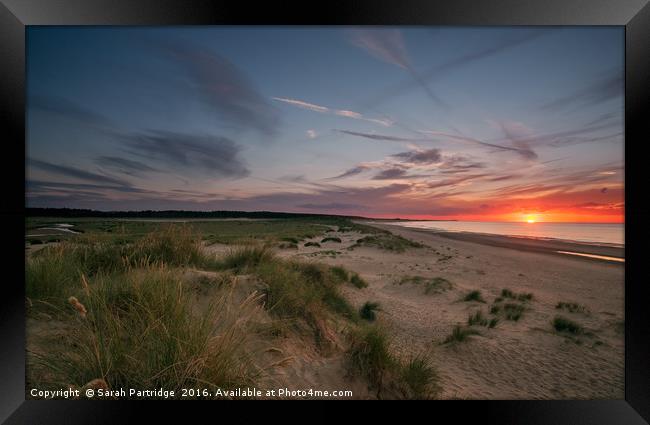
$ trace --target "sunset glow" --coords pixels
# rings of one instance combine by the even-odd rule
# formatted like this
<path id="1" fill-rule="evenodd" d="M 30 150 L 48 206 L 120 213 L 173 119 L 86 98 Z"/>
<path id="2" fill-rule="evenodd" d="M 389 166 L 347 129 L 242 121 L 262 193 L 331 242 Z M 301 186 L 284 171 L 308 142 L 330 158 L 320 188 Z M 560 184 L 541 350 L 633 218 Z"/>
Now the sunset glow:
<path id="1" fill-rule="evenodd" d="M 107 210 L 205 210 L 276 211 L 429 220 L 507 221 L 520 223 L 583 222 L 620 223 L 624 221 L 623 102 L 623 31 L 616 27 L 554 28 L 378 28 L 137 28 L 29 27 L 28 36 L 27 204 L 31 207 L 59 207 Z"/>

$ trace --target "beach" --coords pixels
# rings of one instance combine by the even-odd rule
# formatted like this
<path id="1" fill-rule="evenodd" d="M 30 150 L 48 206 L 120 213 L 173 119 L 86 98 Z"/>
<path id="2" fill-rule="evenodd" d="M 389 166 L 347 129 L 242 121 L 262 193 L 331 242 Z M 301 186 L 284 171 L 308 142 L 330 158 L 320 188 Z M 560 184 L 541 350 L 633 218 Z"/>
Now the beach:
<path id="1" fill-rule="evenodd" d="M 374 220 L 346 220 L 329 218 L 305 220 L 154 222 L 83 220 L 74 222 L 75 233 L 57 235 L 57 241 L 27 242 L 27 342 L 29 382 L 47 385 L 60 381 L 82 388 L 97 378 L 93 358 L 78 359 L 79 324 L 87 323 L 85 303 L 92 319 L 120 321 L 125 312 L 117 300 L 150 295 L 152 306 L 172 318 L 166 326 L 179 326 L 177 339 L 197 331 L 198 318 L 214 313 L 215 335 L 238 335 L 214 345 L 205 355 L 219 356 L 224 348 L 238 368 L 215 366 L 200 371 L 207 377 L 238 370 L 251 385 L 274 388 L 352 391 L 351 398 L 528 399 L 620 399 L 624 397 L 624 261 L 624 248 L 567 241 L 416 229 Z M 125 378 L 137 389 L 170 366 L 156 364 L 148 353 L 142 353 L 137 363 L 108 348 L 99 360 L 119 364 L 122 370 L 104 375 L 104 386 L 117 388 Z M 384 361 L 371 367 L 388 377 L 382 385 L 353 364 L 354 349 L 379 331 L 380 352 Z M 56 360 L 69 355 L 86 374 L 82 379 L 68 371 L 57 377 L 32 354 Z M 432 385 L 425 392 L 417 389 L 403 372 L 415 360 L 425 358 L 428 366 L 414 369 Z M 87 346 L 113 328 L 81 327 Z M 142 341 L 133 338 L 131 328 L 118 328 L 120 340 L 139 346 Z M 183 388 L 172 375 L 158 384 L 167 389 Z M 175 305 L 182 287 L 184 310 L 165 310 Z M 151 345 L 167 339 L 165 331 L 149 337 Z M 371 317 L 362 311 L 368 304 L 378 303 Z M 570 255 L 563 252 L 602 256 L 607 259 Z M 30 226 L 37 232 L 44 224 L 37 220 Z M 182 359 L 186 351 L 174 351 L 175 343 L 168 347 Z M 116 290 L 134 292 L 129 295 L 110 295 Z M 210 310 L 215 302 L 227 308 Z M 80 269 L 88 279 L 79 281 Z M 174 303 L 161 303 L 168 296 Z M 210 346 L 205 340 L 196 347 Z"/>
<path id="2" fill-rule="evenodd" d="M 621 263 L 557 254 L 557 250 L 592 252 L 615 256 L 622 255 L 621 249 L 525 239 L 454 233 L 438 233 L 404 228 L 396 225 L 371 223 L 376 226 L 427 246 L 400 253 L 382 251 L 368 246 L 343 251 L 335 257 L 316 255 L 320 261 L 357 271 L 370 285 L 362 291 L 345 288 L 344 294 L 357 307 L 369 300 L 380 303 L 379 321 L 389 329 L 393 337 L 392 349 L 405 359 L 423 351 L 431 355 L 441 375 L 442 398 L 497 399 L 619 399 L 624 397 L 624 267 Z M 517 321 L 501 320 L 494 329 L 485 329 L 462 344 L 441 344 L 455 325 L 465 325 L 469 315 L 479 309 L 485 314 L 504 288 L 519 293 L 533 293 L 533 299 L 526 303 L 522 318 Z M 397 284 L 406 276 L 441 277 L 452 283 L 452 289 L 427 295 L 418 284 Z M 583 325 L 586 336 L 571 339 L 555 332 L 550 322 L 559 314 Z M 281 255 L 312 258 L 320 250 L 301 246 L 297 251 L 283 250 Z M 322 248 L 344 248 L 360 234 L 333 233 L 342 238 L 342 244 L 326 243 Z M 562 302 L 574 302 L 586 307 L 584 312 L 567 312 L 555 307 Z M 465 293 L 480 290 L 486 303 L 460 301 Z"/>

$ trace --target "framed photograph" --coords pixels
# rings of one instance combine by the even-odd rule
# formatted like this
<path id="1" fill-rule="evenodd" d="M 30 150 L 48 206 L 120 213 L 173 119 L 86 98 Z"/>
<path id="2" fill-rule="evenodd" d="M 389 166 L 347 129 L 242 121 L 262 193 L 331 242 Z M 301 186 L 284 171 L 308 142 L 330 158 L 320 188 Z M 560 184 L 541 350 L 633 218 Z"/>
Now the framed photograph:
<path id="1" fill-rule="evenodd" d="M 276 401 L 422 401 L 419 407 L 462 420 L 535 424 L 644 424 L 650 419 L 649 324 L 646 260 L 649 234 L 644 142 L 650 126 L 644 113 L 650 96 L 650 8 L 645 1 L 342 2 L 337 4 L 287 6 L 200 2 L 1 1 L 2 99 L 7 156 L 1 212 L 7 225 L 7 268 L 14 272 L 5 285 L 2 314 L 2 419 L 9 423 L 110 423 L 134 421 L 134 414 L 150 415 L 153 400 L 165 419 L 186 400 L 195 400 L 192 410 L 227 411 L 244 416 L 282 408 Z M 266 403 L 264 408 L 242 409 L 242 402 Z"/>

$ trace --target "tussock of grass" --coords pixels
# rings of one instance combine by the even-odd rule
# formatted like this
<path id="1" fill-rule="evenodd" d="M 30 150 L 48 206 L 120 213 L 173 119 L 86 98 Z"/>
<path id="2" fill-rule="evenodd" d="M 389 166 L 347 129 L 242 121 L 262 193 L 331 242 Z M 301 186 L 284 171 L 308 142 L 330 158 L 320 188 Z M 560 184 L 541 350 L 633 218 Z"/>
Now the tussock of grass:
<path id="1" fill-rule="evenodd" d="M 221 294 L 207 313 L 197 314 L 192 312 L 192 302 L 177 274 L 162 267 L 150 267 L 145 269 L 91 279 L 89 285 L 78 293 L 80 302 L 87 310 L 87 317 L 73 319 L 74 327 L 57 350 L 52 347 L 47 353 L 36 357 L 36 364 L 47 369 L 50 376 L 47 384 L 63 388 L 71 384 L 81 386 L 94 379 L 103 378 L 111 388 L 149 388 L 160 387 L 171 390 L 180 390 L 200 383 L 205 386 L 227 388 L 253 384 L 261 371 L 251 361 L 251 349 L 248 345 L 251 326 L 260 307 L 254 295 L 233 308 L 226 293 Z M 70 308 L 71 315 L 78 314 Z"/>
<path id="2" fill-rule="evenodd" d="M 496 304 L 495 304 L 491 306 L 490 310 L 490 314 L 498 314 L 501 310 L 501 306 Z"/>
<path id="3" fill-rule="evenodd" d="M 567 332 L 573 334 L 580 334 L 584 332 L 583 327 L 577 323 L 571 320 L 561 316 L 556 316 L 553 320 L 552 324 L 555 330 L 559 332 Z"/>
<path id="4" fill-rule="evenodd" d="M 499 320 L 498 318 L 491 318 L 488 324 L 488 328 L 494 328 L 498 324 Z"/>
<path id="5" fill-rule="evenodd" d="M 334 266 L 329 269 L 336 279 L 337 279 L 341 282 L 347 282 L 349 278 L 349 274 L 347 270 L 344 268 L 340 266 Z"/>
<path id="6" fill-rule="evenodd" d="M 368 286 L 368 283 L 363 279 L 356 273 L 355 273 L 351 275 L 350 279 L 350 283 L 356 287 L 360 289 L 364 288 Z"/>
<path id="7" fill-rule="evenodd" d="M 483 312 L 479 310 L 472 314 L 468 317 L 468 325 L 471 326 L 478 325 L 483 326 L 487 326 L 488 322 L 487 318 L 483 315 Z"/>
<path id="8" fill-rule="evenodd" d="M 422 276 L 405 276 L 396 283 L 400 285 L 407 284 L 424 285 L 424 293 L 426 294 L 443 292 L 452 288 L 453 286 L 451 282 L 444 278 L 440 277 L 427 278 Z"/>
<path id="9" fill-rule="evenodd" d="M 503 305 L 503 309 L 506 319 L 513 321 L 518 321 L 522 316 L 525 309 L 523 305 L 519 304 L 511 303 L 507 303 Z"/>
<path id="10" fill-rule="evenodd" d="M 447 344 L 461 342 L 466 341 L 470 336 L 475 335 L 480 335 L 480 332 L 474 329 L 463 327 L 457 324 L 454 328 L 451 334 L 447 336 L 443 343 L 443 344 Z"/>
<path id="11" fill-rule="evenodd" d="M 380 233 L 364 237 L 357 240 L 357 242 L 348 249 L 352 249 L 363 246 L 369 247 L 373 247 L 389 251 L 398 252 L 400 253 L 409 248 L 420 248 L 425 246 L 419 243 L 387 232 L 388 233 Z"/>
<path id="12" fill-rule="evenodd" d="M 306 247 L 319 247 L 320 249 L 321 245 L 319 243 L 315 242 L 308 242 L 303 245 Z"/>
<path id="13" fill-rule="evenodd" d="M 517 300 L 523 302 L 531 301 L 534 297 L 532 293 L 515 293 L 512 291 L 508 289 L 502 289 L 501 294 L 501 299 L 508 299 Z"/>
<path id="14" fill-rule="evenodd" d="M 266 305 L 271 312 L 281 317 L 290 318 L 304 318 L 309 324 L 321 319 L 325 311 L 329 311 L 343 316 L 353 320 L 357 317 L 353 309 L 340 294 L 338 288 L 339 281 L 335 279 L 325 266 L 309 263 L 289 262 L 275 258 L 260 263 L 254 272 L 268 287 L 266 291 L 267 300 Z"/>
<path id="15" fill-rule="evenodd" d="M 360 317 L 366 320 L 370 321 L 374 321 L 376 317 L 375 311 L 379 311 L 379 303 L 375 302 L 371 302 L 367 301 L 359 310 Z"/>
<path id="16" fill-rule="evenodd" d="M 555 307 L 557 309 L 563 309 L 571 313 L 584 313 L 588 312 L 588 309 L 583 305 L 573 302 L 558 302 Z"/>
<path id="17" fill-rule="evenodd" d="M 463 301 L 469 302 L 472 301 L 480 302 L 485 303 L 485 301 L 482 297 L 481 292 L 478 290 L 473 290 L 467 294 L 463 297 Z"/>
<path id="18" fill-rule="evenodd" d="M 321 243 L 332 242 L 340 243 L 343 241 L 339 238 L 337 237 L 326 237 L 321 240 Z"/>
<path id="19" fill-rule="evenodd" d="M 520 293 L 519 295 L 518 293 L 517 300 L 524 302 L 533 300 L 533 294 L 531 293 Z"/>
<path id="20" fill-rule="evenodd" d="M 507 289 L 502 289 L 501 293 L 501 297 L 504 298 L 508 298 L 512 299 L 516 297 L 515 296 L 513 292 L 511 290 Z"/>
<path id="21" fill-rule="evenodd" d="M 268 262 L 273 260 L 274 256 L 273 252 L 263 246 L 255 245 L 248 246 L 244 246 L 230 250 L 227 254 L 220 259 L 218 263 L 218 268 L 225 269 L 230 269 L 236 272 L 240 272 L 249 269 L 254 268 L 263 263 Z"/>
<path id="22" fill-rule="evenodd" d="M 284 237 L 280 239 L 282 240 L 280 241 L 288 242 L 292 244 L 298 244 L 299 242 L 299 240 L 297 238 L 293 237 Z"/>
<path id="23" fill-rule="evenodd" d="M 415 356 L 408 361 L 402 368 L 401 375 L 404 386 L 406 390 L 404 395 L 409 399 L 433 399 L 440 389 L 439 384 L 439 377 L 437 372 L 431 363 L 429 359 L 423 356 Z"/>
<path id="24" fill-rule="evenodd" d="M 134 268 L 160 264 L 175 266 L 206 265 L 211 264 L 211 259 L 200 251 L 198 240 L 188 227 L 179 226 L 167 228 L 159 232 L 148 234 L 132 242 L 123 242 L 107 240 L 93 236 L 83 236 L 74 241 L 68 241 L 55 246 L 48 246 L 28 258 L 26 266 L 26 296 L 31 299 L 60 302 L 70 295 L 70 291 L 80 287 L 79 279 L 81 275 L 92 276 L 100 274 L 119 273 Z"/>
<path id="25" fill-rule="evenodd" d="M 364 377 L 372 387 L 376 388 L 379 396 L 382 389 L 384 379 L 395 367 L 397 363 L 390 353 L 388 346 L 388 337 L 381 329 L 375 326 L 364 327 L 351 334 L 351 343 L 347 355 L 351 371 Z"/>

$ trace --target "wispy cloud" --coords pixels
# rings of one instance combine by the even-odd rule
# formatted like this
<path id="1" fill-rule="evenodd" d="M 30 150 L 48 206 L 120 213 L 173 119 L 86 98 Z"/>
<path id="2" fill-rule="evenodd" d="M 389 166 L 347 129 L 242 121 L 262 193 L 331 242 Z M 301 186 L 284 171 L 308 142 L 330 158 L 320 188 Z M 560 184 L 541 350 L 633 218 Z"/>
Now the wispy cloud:
<path id="1" fill-rule="evenodd" d="M 407 172 L 405 169 L 396 167 L 391 168 L 387 169 L 381 171 L 372 178 L 374 180 L 378 180 L 397 179 L 405 176 Z"/>
<path id="2" fill-rule="evenodd" d="M 267 136 L 273 136 L 277 131 L 280 121 L 279 112 L 260 93 L 244 72 L 235 65 L 225 58 L 212 51 L 187 44 L 169 43 L 163 46 L 169 57 L 176 61 L 188 74 L 193 87 L 201 98 L 229 124 L 245 129 L 252 128 Z"/>
<path id="3" fill-rule="evenodd" d="M 331 177 L 330 180 L 336 179 L 340 179 L 349 177 L 360 174 L 368 169 L 369 169 L 369 167 L 364 165 L 360 165 L 349 169 L 343 173 L 334 177 Z"/>
<path id="4" fill-rule="evenodd" d="M 58 114 L 67 118 L 74 119 L 86 124 L 102 127 L 107 127 L 115 125 L 112 121 L 105 116 L 68 99 L 52 96 L 29 96 L 27 104 L 28 109 L 47 111 L 48 112 Z"/>
<path id="5" fill-rule="evenodd" d="M 368 139 L 375 140 L 383 141 L 402 142 L 416 142 L 431 141 L 431 139 L 423 138 L 409 138 L 396 136 L 392 136 L 379 134 L 358 132 L 354 131 L 336 129 L 337 132 Z"/>
<path id="6" fill-rule="evenodd" d="M 133 176 L 139 176 L 151 172 L 159 172 L 159 170 L 141 162 L 120 157 L 110 156 L 100 156 L 95 159 L 94 162 L 99 165 L 110 169 L 116 172 Z"/>
<path id="7" fill-rule="evenodd" d="M 310 129 L 306 131 L 306 133 L 307 137 L 311 139 L 316 139 L 314 138 L 318 137 L 318 134 L 315 130 L 311 129 Z"/>
<path id="8" fill-rule="evenodd" d="M 474 138 L 445 133 L 434 131 L 421 131 L 421 133 L 445 138 L 463 142 L 470 143 L 492 148 L 501 151 L 510 151 L 518 154 L 528 160 L 538 157 L 531 149 L 526 147 L 522 144 L 517 147 L 506 146 L 482 141 Z M 335 131 L 346 134 L 373 140 L 397 142 L 436 142 L 436 140 L 431 138 L 412 138 L 360 132 L 336 129 Z"/>
<path id="9" fill-rule="evenodd" d="M 144 133 L 127 134 L 121 137 L 122 142 L 128 151 L 135 155 L 165 164 L 190 174 L 194 172 L 199 171 L 211 177 L 240 178 L 247 177 L 250 173 L 240 158 L 241 147 L 229 139 L 221 136 L 198 135 L 161 131 L 152 131 Z"/>
<path id="10" fill-rule="evenodd" d="M 400 67 L 407 71 L 413 80 L 423 89 L 426 95 L 437 105 L 448 109 L 448 106 L 441 98 L 434 93 L 421 76 L 414 68 L 408 54 L 405 42 L 402 35 L 401 31 L 397 29 L 355 29 L 349 31 L 351 38 L 351 42 L 381 60 Z"/>
<path id="11" fill-rule="evenodd" d="M 579 106 L 594 105 L 616 98 L 622 98 L 624 91 L 624 84 L 622 72 L 618 71 L 611 75 L 594 81 L 587 86 L 574 92 L 542 105 L 542 110 L 558 111 L 570 106 L 581 107 Z"/>
<path id="12" fill-rule="evenodd" d="M 57 164 L 32 158 L 28 158 L 28 166 L 34 167 L 47 172 L 66 177 L 69 177 L 91 182 L 109 184 L 120 186 L 130 186 L 130 183 L 124 180 L 109 176 L 88 171 L 74 167 Z"/>
<path id="13" fill-rule="evenodd" d="M 274 97 L 271 99 L 278 101 L 284 102 L 292 105 L 301 108 L 317 112 L 326 113 L 330 113 L 330 108 L 299 100 L 279 97 Z"/>
<path id="14" fill-rule="evenodd" d="M 489 57 L 533 40 L 548 32 L 548 30 L 534 30 L 523 35 L 517 34 L 516 36 L 508 37 L 495 45 L 473 51 L 459 56 L 441 64 L 432 67 L 424 71 L 419 74 L 419 80 L 411 78 L 387 89 L 369 99 L 362 104 L 362 109 L 367 109 L 372 108 L 384 101 L 405 94 L 410 91 L 422 87 L 423 81 L 425 84 L 454 70 L 462 67 L 476 61 Z"/>
<path id="15" fill-rule="evenodd" d="M 537 153 L 533 151 L 525 139 L 530 136 L 531 130 L 522 124 L 517 122 L 507 121 L 499 122 L 501 129 L 505 136 L 515 148 L 517 148 L 520 155 L 529 160 L 534 160 L 538 158 Z"/>
<path id="16" fill-rule="evenodd" d="M 441 161 L 442 157 L 441 153 L 439 149 L 431 149 L 427 150 L 419 150 L 406 152 L 402 152 L 391 156 L 410 163 L 417 164 L 433 164 L 437 163 Z"/>
<path id="17" fill-rule="evenodd" d="M 316 112 L 330 114 L 353 119 L 367 121 L 387 127 L 391 126 L 394 122 L 387 118 L 369 118 L 358 112 L 340 109 L 335 109 L 324 106 L 311 103 L 300 100 L 280 97 L 274 97 L 271 99 L 282 102 L 304 109 Z"/>

